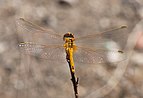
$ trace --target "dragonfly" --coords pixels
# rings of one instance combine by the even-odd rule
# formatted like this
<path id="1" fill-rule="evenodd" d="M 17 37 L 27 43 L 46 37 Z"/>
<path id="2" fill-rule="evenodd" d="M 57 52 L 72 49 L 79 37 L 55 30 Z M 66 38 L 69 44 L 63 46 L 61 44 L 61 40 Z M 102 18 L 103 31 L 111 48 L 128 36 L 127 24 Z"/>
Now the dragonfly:
<path id="1" fill-rule="evenodd" d="M 75 94 L 75 98 L 78 98 L 78 93 L 77 88 L 78 82 L 78 78 L 75 78 L 75 66 L 74 62 L 86 63 L 88 64 L 105 63 L 107 62 L 116 63 L 120 62 L 126 59 L 126 56 L 125 51 L 119 48 L 112 49 L 108 49 L 104 46 L 106 46 L 105 42 L 107 42 L 110 40 L 110 36 L 115 36 L 115 40 L 121 38 L 120 36 L 116 36 L 116 33 L 113 32 L 126 28 L 126 26 L 121 26 L 101 32 L 92 34 L 89 34 L 85 36 L 76 37 L 76 36 L 74 33 L 68 32 L 62 35 L 58 33 L 57 33 L 51 29 L 47 29 L 33 23 L 29 21 L 24 19 L 25 18 L 19 18 L 17 22 L 19 27 L 25 30 L 25 32 L 21 35 L 24 36 L 25 36 L 24 42 L 20 42 L 20 44 L 18 45 L 20 48 L 20 52 L 23 54 L 27 54 L 41 59 L 52 60 L 56 61 L 61 62 L 66 60 L 68 62 L 72 78 L 71 80 L 72 80 L 74 88 Z M 110 53 L 109 52 L 114 55 L 117 55 L 117 59 L 112 61 L 112 60 L 109 61 L 106 54 Z M 109 38 L 109 39 L 107 38 L 108 36 Z M 44 41 L 47 40 L 49 41 Z M 46 37 L 45 35 L 46 33 Z"/>

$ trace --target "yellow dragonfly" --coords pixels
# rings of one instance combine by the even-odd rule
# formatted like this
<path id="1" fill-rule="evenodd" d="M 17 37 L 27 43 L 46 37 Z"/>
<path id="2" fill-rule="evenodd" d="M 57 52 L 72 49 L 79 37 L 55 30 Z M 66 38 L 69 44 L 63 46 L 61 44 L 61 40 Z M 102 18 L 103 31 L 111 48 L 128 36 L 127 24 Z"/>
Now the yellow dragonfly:
<path id="1" fill-rule="evenodd" d="M 60 62 L 64 62 L 66 61 L 69 63 L 70 67 L 71 75 L 75 73 L 75 67 L 74 62 L 93 64 L 100 63 L 107 63 L 105 62 L 113 63 L 117 63 L 126 59 L 126 54 L 122 48 L 118 47 L 111 49 L 108 48 L 108 46 L 107 42 L 113 41 L 117 41 L 117 45 L 118 44 L 120 45 L 122 43 L 118 43 L 118 41 L 121 40 L 121 36 L 125 36 L 123 35 L 120 36 L 116 33 L 119 33 L 120 30 L 126 28 L 126 26 L 122 26 L 105 31 L 97 33 L 91 34 L 84 36 L 77 37 L 75 32 L 75 34 L 68 32 L 62 35 L 50 29 L 46 29 L 35 24 L 22 18 L 21 18 L 17 21 L 20 28 L 21 29 L 25 31 L 23 33 L 19 32 L 22 37 L 25 36 L 24 41 L 19 44 L 20 49 L 21 53 L 26 54 L 33 56 L 35 56 L 42 59 L 52 60 Z M 107 55 L 109 53 L 113 55 L 117 55 L 117 59 L 115 60 L 109 60 Z M 74 89 L 75 91 L 75 95 L 78 94 L 76 87 L 77 86 L 76 84 Z M 73 81 L 76 83 L 79 81 L 77 80 Z M 113 38 L 113 39 L 111 38 L 112 36 Z"/>

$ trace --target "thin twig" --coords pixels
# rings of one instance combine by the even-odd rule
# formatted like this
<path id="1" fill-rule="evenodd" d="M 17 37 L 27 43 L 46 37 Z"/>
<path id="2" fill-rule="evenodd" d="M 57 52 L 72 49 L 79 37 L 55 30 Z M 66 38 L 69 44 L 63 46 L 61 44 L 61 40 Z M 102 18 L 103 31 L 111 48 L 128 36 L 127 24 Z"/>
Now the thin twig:
<path id="1" fill-rule="evenodd" d="M 71 76 L 71 80 L 73 84 L 74 91 L 75 95 L 75 98 L 79 98 L 78 95 L 78 88 L 79 78 L 77 78 L 75 77 L 75 73 L 73 72 L 72 71 L 70 62 L 67 58 L 67 61 L 69 65 Z"/>

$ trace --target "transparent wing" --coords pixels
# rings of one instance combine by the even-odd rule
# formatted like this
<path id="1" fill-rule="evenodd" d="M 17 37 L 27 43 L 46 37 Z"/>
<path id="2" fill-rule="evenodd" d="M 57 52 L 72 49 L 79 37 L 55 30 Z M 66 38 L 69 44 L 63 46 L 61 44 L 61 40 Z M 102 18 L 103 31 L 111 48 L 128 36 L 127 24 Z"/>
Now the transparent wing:
<path id="1" fill-rule="evenodd" d="M 74 56 L 75 63 L 76 69 L 76 75 L 79 76 L 80 76 L 80 84 L 81 85 L 86 88 L 87 88 L 89 92 L 98 91 L 96 92 L 100 91 L 100 93 L 104 92 L 108 92 L 109 89 L 108 88 L 112 89 L 116 86 L 113 86 L 118 83 L 120 79 L 119 76 L 122 76 L 122 73 L 124 73 L 124 66 L 123 62 L 127 59 L 127 57 L 125 53 L 125 51 L 118 50 L 115 49 L 109 50 L 105 48 L 102 49 L 101 47 L 100 49 L 98 48 L 92 49 L 84 47 L 77 47 L 77 51 L 75 51 Z M 118 63 L 123 64 L 123 66 L 119 66 L 118 67 Z M 106 88 L 101 90 L 101 87 Z M 118 69 L 118 73 L 116 73 L 117 71 Z M 104 96 L 103 95 L 103 94 L 100 95 Z M 93 85 L 90 85 L 91 84 Z"/>
<path id="2" fill-rule="evenodd" d="M 54 96 L 58 96 L 52 92 L 56 90 L 54 89 L 59 89 L 59 95 L 63 95 L 62 93 L 66 91 L 60 89 L 65 87 L 65 81 L 63 81 L 64 77 L 67 77 L 66 71 L 68 71 L 67 66 L 64 66 L 66 59 L 65 52 L 64 52 L 62 36 L 61 36 L 53 31 L 48 29 L 45 29 L 23 19 L 19 19 L 18 21 L 17 19 L 18 34 L 20 42 L 23 42 L 18 45 L 19 47 L 20 52 L 21 56 L 21 62 L 20 66 L 18 66 L 19 71 L 16 73 L 20 74 L 18 75 L 18 79 L 15 84 L 16 86 L 15 88 L 17 92 L 17 94 L 16 98 L 45 98 L 49 97 L 50 98 Z"/>
<path id="3" fill-rule="evenodd" d="M 107 30 L 107 31 L 100 32 L 98 33 L 94 33 L 84 36 L 79 37 L 74 40 L 78 43 L 83 43 L 87 45 L 90 45 L 99 44 L 97 45 L 102 44 L 106 42 L 113 41 L 114 41 L 118 44 L 124 47 L 124 46 L 126 43 L 128 34 L 125 28 L 127 27 L 125 26 L 122 26 L 115 28 Z"/>
<path id="4" fill-rule="evenodd" d="M 31 21 L 28 21 L 22 18 L 21 18 L 17 20 L 17 31 L 20 38 L 22 38 L 22 40 L 30 42 L 42 43 L 47 44 L 59 44 L 57 43 L 61 44 L 63 42 L 62 40 L 62 36 L 54 31 L 50 29 L 46 29 L 39 26 L 30 22 Z"/>
<path id="5" fill-rule="evenodd" d="M 124 51 L 117 49 L 108 50 L 106 49 L 98 49 L 97 47 L 97 49 L 82 47 L 78 47 L 77 45 L 77 49 L 74 53 L 74 58 L 75 62 L 90 63 L 92 64 L 97 63 L 105 63 L 110 62 L 112 63 L 119 62 L 126 59 L 126 53 Z M 60 61 L 58 62 L 64 61 L 66 60 L 66 56 L 65 51 L 63 46 L 53 45 L 42 45 L 29 42 L 27 42 L 19 44 L 20 50 L 21 53 L 26 54 L 33 56 L 35 56 L 37 58 L 45 59 L 55 61 Z"/>
<path id="6" fill-rule="evenodd" d="M 63 46 L 55 45 L 43 45 L 35 43 L 29 42 L 23 42 L 25 43 L 21 43 L 19 44 L 20 50 L 20 52 L 23 54 L 27 54 L 33 56 L 35 56 L 37 58 L 49 60 L 56 61 L 64 62 L 66 59 L 64 48 Z"/>
<path id="7" fill-rule="evenodd" d="M 104 48 L 105 49 L 99 48 L 101 49 L 96 48 L 98 49 L 94 48 L 96 49 L 93 48 L 79 47 L 77 47 L 77 49 L 74 54 L 74 58 L 75 62 L 79 62 L 87 64 L 86 63 L 92 64 L 103 63 L 117 63 L 122 61 L 126 59 L 126 55 L 124 51 L 116 49 L 109 50 Z"/>
<path id="8" fill-rule="evenodd" d="M 23 43 L 21 43 L 19 44 L 20 52 L 22 56 L 21 64 L 19 70 L 21 71 L 17 72 L 20 74 L 19 77 L 18 83 L 16 83 L 17 87 L 17 92 L 18 97 L 15 98 L 45 98 L 49 97 L 50 98 L 57 95 L 54 94 L 56 93 L 52 93 L 56 90 L 59 89 L 59 95 L 64 95 L 64 90 L 60 90 L 66 86 L 62 83 L 66 83 L 66 81 L 64 81 L 65 77 L 68 79 L 67 77 L 66 70 L 68 73 L 68 66 L 64 66 L 65 63 L 62 62 L 66 62 L 66 58 L 65 53 L 63 46 L 55 45 L 43 45 L 35 43 L 27 42 Z M 22 87 L 18 87 L 22 85 Z M 37 58 L 34 58 L 35 57 Z"/>

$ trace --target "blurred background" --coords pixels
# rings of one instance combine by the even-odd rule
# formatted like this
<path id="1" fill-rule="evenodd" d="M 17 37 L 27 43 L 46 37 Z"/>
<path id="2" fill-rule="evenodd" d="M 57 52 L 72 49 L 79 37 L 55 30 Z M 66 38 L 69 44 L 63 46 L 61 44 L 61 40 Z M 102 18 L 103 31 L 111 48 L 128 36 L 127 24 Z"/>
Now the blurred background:
<path id="1" fill-rule="evenodd" d="M 79 98 L 117 98 L 143 98 L 143 45 L 143 0 L 0 0 L 0 98 L 68 98 L 74 98 L 74 95 L 68 67 L 66 63 L 61 63 L 53 61 L 41 60 L 20 54 L 18 46 L 19 42 L 24 40 L 18 35 L 17 25 L 16 21 L 21 17 L 30 21 L 43 27 L 52 29 L 62 35 L 66 32 L 70 31 L 76 33 L 79 35 L 93 34 L 101 31 L 107 30 L 110 28 L 117 27 L 121 25 L 127 25 L 126 36 L 120 36 L 119 40 L 128 40 L 128 36 L 132 34 L 136 34 L 137 38 L 133 39 L 132 48 L 128 51 L 132 51 L 132 55 L 130 57 L 129 63 L 124 65 L 121 62 L 122 68 L 112 65 L 108 66 L 105 63 L 104 67 L 97 65 L 100 67 L 96 67 L 93 65 L 89 65 L 83 64 L 83 67 L 77 67 L 77 74 L 80 79 L 79 86 Z M 113 75 L 117 72 L 119 72 L 119 78 L 116 78 L 117 75 Z M 96 93 L 94 94 L 89 97 L 90 93 Z M 125 46 L 126 46 L 126 43 L 121 43 Z M 114 80 L 109 78 L 113 76 Z M 102 72 L 106 69 L 107 72 Z"/>

